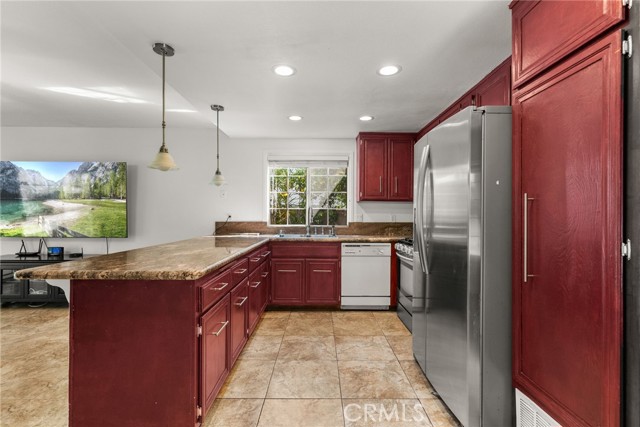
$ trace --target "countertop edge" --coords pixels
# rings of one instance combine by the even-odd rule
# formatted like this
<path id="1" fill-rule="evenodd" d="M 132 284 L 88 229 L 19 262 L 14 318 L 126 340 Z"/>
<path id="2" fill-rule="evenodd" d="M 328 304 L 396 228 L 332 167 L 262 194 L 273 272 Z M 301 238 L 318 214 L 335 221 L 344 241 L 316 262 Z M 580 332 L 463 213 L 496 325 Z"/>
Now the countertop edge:
<path id="1" fill-rule="evenodd" d="M 116 270 L 75 270 L 57 271 L 50 266 L 41 266 L 17 271 L 14 276 L 19 279 L 62 280 L 129 280 L 133 281 L 151 280 L 156 281 L 160 280 L 171 281 L 198 280 L 240 258 L 248 253 L 269 242 L 305 243 L 312 242 L 323 242 L 346 243 L 350 242 L 391 243 L 399 240 L 403 237 L 395 236 L 348 236 L 324 237 L 320 236 L 302 237 L 280 237 L 276 235 L 261 235 L 259 241 L 201 269 L 195 270 L 187 270 L 177 267 L 172 270 L 151 270 L 147 271 L 141 270 L 124 271 Z M 216 236 L 220 237 L 238 237 L 236 236 Z M 67 261 L 64 263 L 72 263 L 76 261 Z"/>

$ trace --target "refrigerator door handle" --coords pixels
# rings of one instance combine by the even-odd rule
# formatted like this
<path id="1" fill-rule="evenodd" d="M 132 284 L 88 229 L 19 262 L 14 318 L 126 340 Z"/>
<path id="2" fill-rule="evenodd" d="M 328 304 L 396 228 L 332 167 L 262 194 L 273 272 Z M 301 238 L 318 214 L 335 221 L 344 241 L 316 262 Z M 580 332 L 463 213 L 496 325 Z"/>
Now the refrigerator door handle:
<path id="1" fill-rule="evenodd" d="M 415 213 L 418 230 L 417 237 L 418 251 L 421 267 L 425 274 L 429 274 L 429 269 L 427 264 L 426 247 L 424 240 L 424 220 L 423 215 L 425 211 L 424 206 L 424 192 L 426 185 L 427 166 L 430 155 L 430 147 L 428 144 L 423 150 L 420 164 L 418 182 L 418 193 L 417 208 Z"/>

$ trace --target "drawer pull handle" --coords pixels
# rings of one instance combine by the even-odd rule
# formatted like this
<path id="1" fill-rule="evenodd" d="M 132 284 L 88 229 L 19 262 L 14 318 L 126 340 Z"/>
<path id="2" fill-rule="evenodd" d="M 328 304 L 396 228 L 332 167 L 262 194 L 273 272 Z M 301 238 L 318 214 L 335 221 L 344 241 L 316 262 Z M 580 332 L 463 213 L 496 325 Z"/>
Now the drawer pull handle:
<path id="1" fill-rule="evenodd" d="M 263 258 L 269 256 L 271 252 L 272 251 L 267 251 L 265 252 L 261 255 Z"/>
<path id="2" fill-rule="evenodd" d="M 260 275 L 264 278 L 268 277 L 269 273 L 270 272 L 265 272 Z"/>
<path id="3" fill-rule="evenodd" d="M 333 271 L 331 270 L 315 270 L 314 268 L 313 272 L 322 273 L 330 273 Z"/>
<path id="4" fill-rule="evenodd" d="M 296 270 L 278 270 L 278 272 L 285 273 L 295 273 L 298 271 Z"/>
<path id="5" fill-rule="evenodd" d="M 251 258 L 250 261 L 252 262 L 256 262 L 260 261 L 261 258 Z"/>
<path id="6" fill-rule="evenodd" d="M 228 283 L 221 282 L 220 285 L 223 285 L 219 287 L 215 287 L 210 290 L 218 291 L 222 290 L 228 286 L 230 284 Z"/>
<path id="7" fill-rule="evenodd" d="M 234 305 L 239 306 L 239 307 L 243 305 L 244 305 L 244 304 L 248 298 L 249 297 L 243 297 L 241 302 L 237 303 L 234 303 Z"/>
<path id="8" fill-rule="evenodd" d="M 249 286 L 252 288 L 256 288 L 260 286 L 259 285 L 262 283 L 260 282 L 254 282 L 254 284 Z"/>
<path id="9" fill-rule="evenodd" d="M 247 269 L 242 269 L 234 271 L 234 274 L 243 274 L 247 272 Z"/>
<path id="10" fill-rule="evenodd" d="M 229 321 L 221 322 L 222 326 L 217 332 L 213 332 L 212 335 L 217 336 L 219 336 L 225 328 L 226 328 L 229 323 Z"/>

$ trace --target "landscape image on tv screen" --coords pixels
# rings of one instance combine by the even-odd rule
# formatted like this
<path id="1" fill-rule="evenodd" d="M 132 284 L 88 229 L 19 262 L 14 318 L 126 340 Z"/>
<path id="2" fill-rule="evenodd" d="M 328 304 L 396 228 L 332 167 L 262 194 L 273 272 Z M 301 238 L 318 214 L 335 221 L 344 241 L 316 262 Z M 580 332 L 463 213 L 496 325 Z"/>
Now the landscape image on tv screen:
<path id="1" fill-rule="evenodd" d="M 125 162 L 38 162 L 0 161 L 0 237 L 97 237 L 104 238 L 127 237 L 127 166 Z"/>

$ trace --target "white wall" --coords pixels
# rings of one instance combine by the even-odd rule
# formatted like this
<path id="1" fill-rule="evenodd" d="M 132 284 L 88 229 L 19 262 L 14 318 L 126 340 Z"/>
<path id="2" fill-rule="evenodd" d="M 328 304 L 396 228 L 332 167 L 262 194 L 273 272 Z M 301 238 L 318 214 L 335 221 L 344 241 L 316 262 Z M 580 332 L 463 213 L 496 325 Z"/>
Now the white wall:
<path id="1" fill-rule="evenodd" d="M 22 128 L 6 127 L 1 129 L 0 160 L 66 161 L 126 161 L 128 165 L 128 197 L 129 239 L 108 239 L 111 252 L 179 240 L 212 233 L 217 188 L 208 184 L 215 171 L 215 133 L 213 129 L 167 129 L 167 145 L 180 169 L 175 171 L 163 172 L 147 168 L 157 152 L 161 143 L 161 129 L 47 128 Z M 105 239 L 47 239 L 48 244 L 64 246 L 67 253 L 83 248 L 85 253 L 106 253 Z M 0 241 L 0 252 L 4 254 L 18 251 L 21 239 L 3 237 Z M 37 249 L 37 239 L 24 239 L 30 250 Z M 225 144 L 226 138 L 221 135 L 221 145 Z"/>
<path id="2" fill-rule="evenodd" d="M 221 170 L 228 183 L 219 188 L 209 184 L 215 171 L 215 133 L 213 129 L 193 129 L 167 128 L 167 145 L 180 169 L 172 172 L 162 172 L 147 168 L 159 148 L 161 141 L 161 129 L 114 128 L 33 128 L 3 127 L 0 136 L 0 160 L 61 161 L 126 161 L 128 165 L 128 192 L 129 238 L 108 240 L 111 252 L 179 240 L 213 233 L 213 221 L 223 221 L 228 213 L 232 215 L 232 221 L 266 221 L 265 192 L 266 184 L 265 153 L 302 153 L 325 154 L 347 153 L 354 157 L 355 139 L 312 139 L 308 140 L 244 139 L 230 139 L 221 133 Z M 411 203 L 354 202 L 352 216 L 355 221 L 411 221 Z M 64 246 L 66 252 L 77 251 L 82 247 L 86 253 L 105 253 L 106 247 L 104 239 L 46 239 L 50 245 Z M 0 238 L 0 253 L 5 254 L 17 251 L 20 245 L 20 238 Z M 37 239 L 25 239 L 29 250 L 37 249 Z M 356 184 L 352 178 L 352 190 Z"/>

